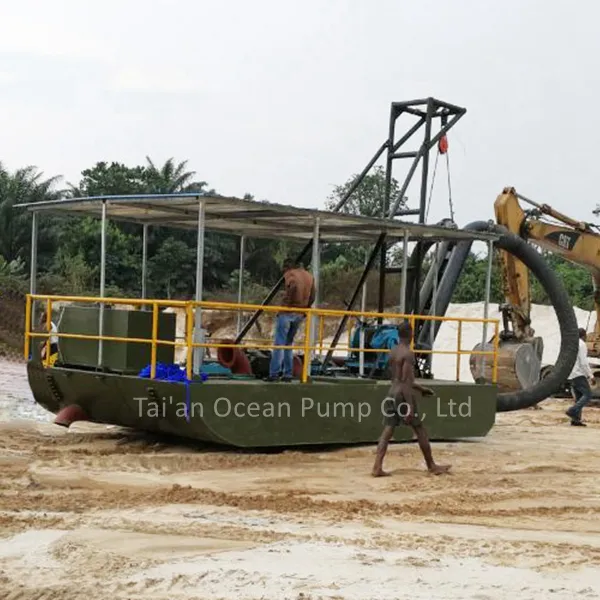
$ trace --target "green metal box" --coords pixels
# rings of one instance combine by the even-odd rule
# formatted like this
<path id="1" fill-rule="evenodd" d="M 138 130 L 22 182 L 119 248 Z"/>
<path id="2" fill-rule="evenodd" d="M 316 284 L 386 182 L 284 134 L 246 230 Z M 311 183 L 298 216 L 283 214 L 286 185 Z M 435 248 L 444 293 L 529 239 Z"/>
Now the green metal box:
<path id="1" fill-rule="evenodd" d="M 93 340 L 59 337 L 59 350 L 60 360 L 63 364 L 73 366 L 95 367 L 99 366 L 118 373 L 137 374 L 151 362 L 151 343 L 111 341 L 103 341 L 101 365 L 98 364 L 99 340 Z M 105 307 L 103 336 L 133 338 L 152 340 L 152 311 L 133 310 Z M 84 307 L 66 306 L 63 311 L 58 327 L 58 333 L 94 335 L 99 335 L 99 307 Z M 159 313 L 157 339 L 174 342 L 176 335 L 176 315 L 172 313 Z M 174 346 L 158 343 L 157 348 L 157 362 L 174 363 Z"/>

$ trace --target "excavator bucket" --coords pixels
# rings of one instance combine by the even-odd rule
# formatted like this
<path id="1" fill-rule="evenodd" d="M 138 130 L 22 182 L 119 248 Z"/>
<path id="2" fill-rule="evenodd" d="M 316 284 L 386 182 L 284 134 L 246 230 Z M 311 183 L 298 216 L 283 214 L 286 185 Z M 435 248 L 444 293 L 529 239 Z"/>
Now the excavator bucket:
<path id="1" fill-rule="evenodd" d="M 540 381 L 541 361 L 543 346 L 542 338 L 537 337 L 527 342 L 520 342 L 509 340 L 500 341 L 498 348 L 496 383 L 500 392 L 511 392 L 530 389 Z M 485 362 L 482 355 L 472 354 L 470 358 L 470 368 L 474 381 L 479 382 L 491 383 L 493 378 L 492 367 L 492 362 L 487 356 Z M 493 351 L 493 341 L 485 344 L 479 343 L 474 347 L 472 351 Z"/>

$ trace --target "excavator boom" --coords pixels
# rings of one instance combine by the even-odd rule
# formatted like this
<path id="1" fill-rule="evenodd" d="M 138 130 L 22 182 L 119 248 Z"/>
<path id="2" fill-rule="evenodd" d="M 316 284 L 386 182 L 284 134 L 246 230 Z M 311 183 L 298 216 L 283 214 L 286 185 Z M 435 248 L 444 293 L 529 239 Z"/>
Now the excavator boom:
<path id="1" fill-rule="evenodd" d="M 502 265 L 502 284 L 506 302 L 500 306 L 504 323 L 503 339 L 512 339 L 520 341 L 529 339 L 533 334 L 530 325 L 530 306 L 529 275 L 527 266 L 521 261 L 505 251 L 500 251 L 500 258 Z M 497 197 L 494 208 L 497 223 L 516 235 L 522 237 L 522 229 L 526 216 L 519 204 L 517 196 L 511 188 L 507 188 Z M 510 323 L 512 327 L 512 333 L 509 329 Z"/>
<path id="2" fill-rule="evenodd" d="M 500 226 L 543 249 L 563 257 L 572 263 L 586 268 L 591 274 L 594 285 L 594 299 L 597 319 L 594 333 L 588 336 L 588 351 L 590 356 L 600 357 L 600 236 L 589 223 L 575 220 L 545 204 L 538 204 L 516 193 L 514 188 L 508 187 L 503 190 L 494 203 L 496 221 Z M 542 338 L 536 337 L 531 325 L 531 303 L 529 287 L 529 275 L 527 266 L 513 255 L 501 250 L 502 279 L 505 302 L 500 308 L 503 316 L 504 325 L 499 344 L 499 363 L 506 365 L 504 371 L 499 373 L 499 385 L 509 388 L 520 386 L 525 389 L 535 384 L 540 375 L 532 372 L 538 369 L 537 360 L 541 371 Z M 518 374 L 519 364 L 523 360 L 536 363 L 533 369 L 526 369 L 527 374 Z M 519 200 L 533 206 L 531 210 L 524 211 Z M 548 222 L 543 217 L 550 217 L 559 223 Z"/>

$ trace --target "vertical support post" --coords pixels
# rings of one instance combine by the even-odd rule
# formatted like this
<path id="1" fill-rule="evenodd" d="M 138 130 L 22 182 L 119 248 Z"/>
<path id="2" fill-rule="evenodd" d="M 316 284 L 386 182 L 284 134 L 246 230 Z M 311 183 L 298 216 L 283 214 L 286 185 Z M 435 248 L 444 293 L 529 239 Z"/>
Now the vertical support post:
<path id="1" fill-rule="evenodd" d="M 192 345 L 193 341 L 193 323 L 194 317 L 193 308 L 191 303 L 187 303 L 185 308 L 186 314 L 186 377 L 188 381 L 192 379 L 193 351 Z"/>
<path id="2" fill-rule="evenodd" d="M 456 373 L 456 381 L 459 382 L 460 380 L 461 363 L 462 351 L 462 320 L 458 320 L 457 343 L 457 350 Z"/>
<path id="3" fill-rule="evenodd" d="M 359 365 L 359 373 L 360 377 L 364 377 L 364 369 L 365 351 L 364 353 L 365 336 L 364 327 L 361 327 L 360 334 L 360 342 Z M 366 279 L 362 286 L 361 309 L 361 315 L 363 321 L 366 309 L 367 284 Z M 365 256 L 365 269 L 367 264 L 368 258 L 368 251 Z"/>
<path id="4" fill-rule="evenodd" d="M 425 223 L 425 219 L 427 199 L 428 184 L 429 166 L 429 148 L 431 141 L 432 120 L 435 108 L 432 98 L 429 98 L 427 104 L 425 130 L 422 155 L 422 169 L 421 188 L 419 212 L 419 223 Z"/>
<path id="5" fill-rule="evenodd" d="M 238 294 L 237 300 L 238 304 L 242 304 L 243 294 L 243 281 L 244 277 L 245 255 L 245 237 L 243 234 L 240 238 L 240 246 L 239 269 Z M 238 308 L 237 315 L 237 334 L 239 335 L 241 330 L 242 318 L 242 311 Z"/>
<path id="6" fill-rule="evenodd" d="M 315 217 L 313 234 L 312 255 L 311 261 L 312 267 L 312 273 L 314 278 L 315 288 L 315 299 L 313 304 L 313 308 L 317 308 L 319 304 L 320 294 L 319 295 L 320 267 L 320 217 Z M 311 341 L 309 346 L 313 348 L 310 352 L 312 358 L 316 355 L 316 346 L 318 322 L 313 319 L 310 334 Z"/>
<path id="7" fill-rule="evenodd" d="M 323 315 L 319 315 L 319 357 L 321 358 L 323 353 L 323 349 L 324 331 L 325 316 Z"/>
<path id="8" fill-rule="evenodd" d="M 487 339 L 487 320 L 489 317 L 489 306 L 491 291 L 491 281 L 493 262 L 493 240 L 488 240 L 488 261 L 486 277 L 485 297 L 484 304 L 484 319 L 486 319 L 483 324 L 482 348 L 485 352 L 485 346 Z M 480 377 L 484 379 L 484 372 L 486 360 L 486 354 L 481 355 L 480 370 Z"/>
<path id="9" fill-rule="evenodd" d="M 147 281 L 147 247 L 148 239 L 147 241 L 148 225 L 144 223 L 143 227 L 142 250 L 142 263 L 141 286 L 142 290 L 141 295 L 142 299 L 147 299 L 147 287 L 146 289 Z"/>
<path id="10" fill-rule="evenodd" d="M 433 279 L 432 300 L 430 312 L 430 316 L 433 317 L 436 315 L 437 303 L 438 279 L 438 258 L 439 242 L 436 242 L 434 249 L 432 267 Z M 432 317 L 430 320 L 429 334 L 430 332 L 430 347 L 431 353 L 429 354 L 428 363 L 431 372 L 433 359 L 433 349 L 435 337 L 435 321 Z"/>
<path id="11" fill-rule="evenodd" d="M 425 129 L 424 139 L 421 153 L 422 155 L 422 166 L 421 189 L 419 212 L 419 224 L 425 224 L 429 170 L 429 148 L 431 141 L 432 120 L 435 108 L 432 98 L 429 98 L 427 105 Z M 413 304 L 415 312 L 419 312 L 421 273 L 421 266 L 423 259 L 423 244 L 419 241 L 416 246 L 417 258 L 415 265 L 415 275 L 413 281 Z"/>
<path id="12" fill-rule="evenodd" d="M 395 125 L 398 114 L 396 108 L 392 105 L 390 114 L 388 138 L 384 197 L 381 215 L 384 220 L 386 217 L 393 218 L 391 214 L 389 216 L 390 206 L 391 184 L 392 177 L 395 131 Z M 383 314 L 385 301 L 385 285 L 387 261 L 387 244 L 384 240 L 381 250 L 379 280 L 379 291 L 378 312 Z M 376 318 L 379 325 L 383 324 L 383 317 Z"/>
<path id="13" fill-rule="evenodd" d="M 205 233 L 205 202 L 204 198 L 199 198 L 198 211 L 197 238 L 196 277 L 195 302 L 202 302 L 203 284 L 204 235 Z M 195 311 L 194 334 L 193 339 L 194 343 L 204 343 L 205 339 L 202 329 L 202 311 L 200 306 L 196 306 Z M 205 351 L 205 348 L 194 348 L 193 359 L 193 370 L 194 374 L 199 375 L 202 362 Z"/>
<path id="14" fill-rule="evenodd" d="M 32 299 L 30 294 L 26 296 L 25 319 L 25 328 L 24 351 L 24 357 L 27 362 L 30 358 L 30 353 L 31 339 L 30 335 L 31 331 L 31 315 Z"/>
<path id="15" fill-rule="evenodd" d="M 33 295 L 36 293 L 37 283 L 37 253 L 38 231 L 38 216 L 36 211 L 32 211 L 31 253 L 30 268 L 30 294 Z M 33 301 L 31 308 L 31 319 L 29 324 L 31 328 L 35 327 L 36 320 L 35 311 L 35 301 Z"/>
<path id="16" fill-rule="evenodd" d="M 105 296 L 105 286 L 106 256 L 106 231 L 107 209 L 107 201 L 103 199 L 102 206 L 101 229 L 101 245 L 100 278 L 100 296 L 102 300 Z M 104 332 L 104 302 L 100 302 L 99 317 L 99 335 L 102 339 Z M 99 339 L 98 352 L 98 367 L 101 367 L 103 360 L 103 340 Z"/>
<path id="17" fill-rule="evenodd" d="M 305 334 L 304 347 L 304 357 L 302 369 L 302 374 L 301 379 L 302 383 L 307 383 L 309 375 L 310 353 L 310 334 L 312 327 L 312 311 L 308 310 L 306 313 Z"/>
<path id="18" fill-rule="evenodd" d="M 406 314 L 406 294 L 407 288 L 408 266 L 408 241 L 409 235 L 408 230 L 404 230 L 403 247 L 402 267 L 401 280 L 400 303 L 400 311 L 402 314 Z"/>
<path id="19" fill-rule="evenodd" d="M 152 325 L 151 360 L 151 379 L 155 379 L 156 375 L 157 344 L 158 330 L 158 303 L 153 301 L 152 306 L 153 311 L 152 320 Z"/>
<path id="20" fill-rule="evenodd" d="M 492 381 L 493 385 L 497 383 L 498 361 L 499 334 L 499 323 L 497 320 L 495 323 L 494 341 L 493 348 L 494 353 L 493 358 Z"/>
<path id="21" fill-rule="evenodd" d="M 46 321 L 45 325 L 47 334 L 44 344 L 45 348 L 45 353 L 44 366 L 49 366 L 50 362 L 50 337 L 52 329 L 52 300 L 48 297 L 46 308 Z"/>

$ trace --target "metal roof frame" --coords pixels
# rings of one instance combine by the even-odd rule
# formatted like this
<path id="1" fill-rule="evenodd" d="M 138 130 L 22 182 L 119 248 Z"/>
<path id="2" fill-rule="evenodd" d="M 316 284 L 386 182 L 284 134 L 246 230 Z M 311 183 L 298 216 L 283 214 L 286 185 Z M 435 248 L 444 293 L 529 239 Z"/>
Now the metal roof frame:
<path id="1" fill-rule="evenodd" d="M 207 195 L 195 193 L 176 193 L 170 194 L 119 195 L 71 198 L 14 205 L 32 212 L 69 216 L 102 218 L 103 204 L 106 208 L 107 218 L 111 220 L 192 230 L 198 230 L 198 210 L 200 199 L 204 201 L 205 230 L 246 237 L 284 239 L 303 242 L 312 240 L 316 218 L 319 219 L 320 238 L 323 243 L 365 242 L 375 243 L 380 235 L 385 232 L 390 243 L 402 241 L 406 230 L 410 241 L 429 239 L 433 241 L 452 240 L 489 241 L 499 239 L 496 233 L 476 233 L 439 225 L 418 224 L 399 220 L 368 217 L 352 214 L 216 195 Z"/>

